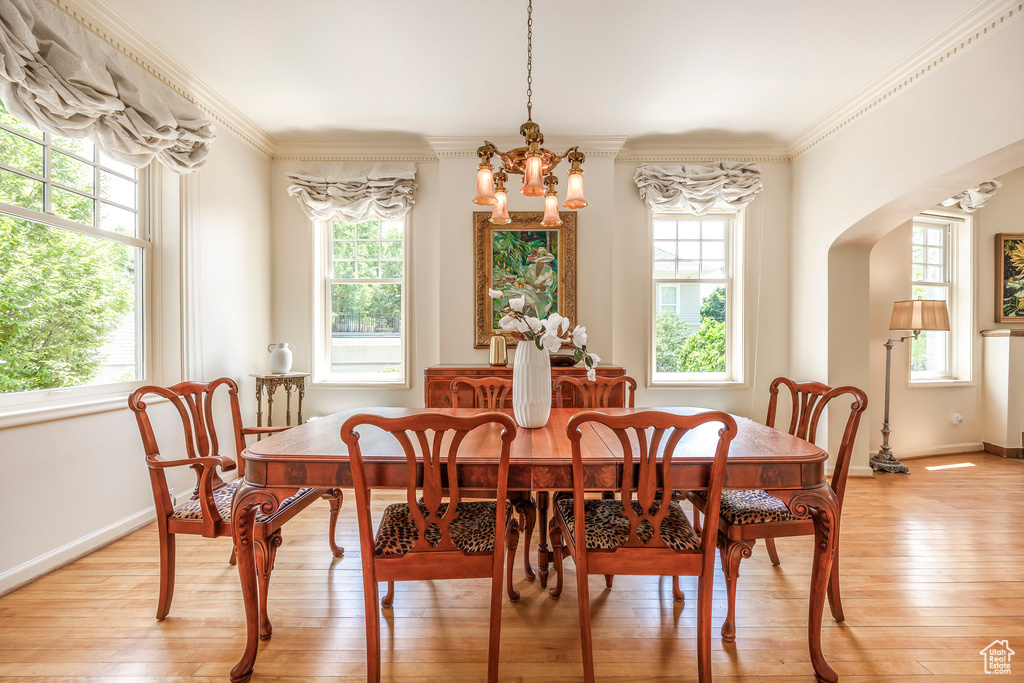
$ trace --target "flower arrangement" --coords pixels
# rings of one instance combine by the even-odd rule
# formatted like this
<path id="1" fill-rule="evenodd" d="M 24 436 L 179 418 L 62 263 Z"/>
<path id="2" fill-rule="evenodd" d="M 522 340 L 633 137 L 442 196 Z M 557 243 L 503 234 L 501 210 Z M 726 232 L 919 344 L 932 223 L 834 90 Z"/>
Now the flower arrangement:
<path id="1" fill-rule="evenodd" d="M 585 326 L 577 325 L 570 331 L 571 321 L 556 312 L 550 313 L 546 319 L 525 315 L 525 296 L 521 296 L 509 298 L 505 314 L 499 321 L 499 326 L 506 331 L 522 333 L 527 340 L 535 344 L 537 348 L 553 352 L 557 351 L 564 342 L 573 346 L 573 357 L 575 362 L 584 361 L 588 380 L 596 381 L 596 367 L 601 358 L 595 353 L 588 351 L 587 344 L 588 339 Z M 505 299 L 505 292 L 489 288 L 488 293 L 493 300 Z"/>

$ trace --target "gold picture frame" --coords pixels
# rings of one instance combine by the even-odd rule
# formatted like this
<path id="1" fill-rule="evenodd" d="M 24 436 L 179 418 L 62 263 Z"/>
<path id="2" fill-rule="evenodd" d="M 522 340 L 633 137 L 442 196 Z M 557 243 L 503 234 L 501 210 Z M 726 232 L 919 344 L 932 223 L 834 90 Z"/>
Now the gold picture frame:
<path id="1" fill-rule="evenodd" d="M 1024 233 L 1000 233 L 995 235 L 995 262 L 996 266 L 995 295 L 995 322 L 1000 323 L 1024 323 Z"/>
<path id="2" fill-rule="evenodd" d="M 505 337 L 509 345 L 515 345 L 523 338 L 522 334 L 504 331 L 497 326 L 498 315 L 493 301 L 487 294 L 491 288 L 527 295 L 528 307 L 535 308 L 527 314 L 543 318 L 554 310 L 576 323 L 576 212 L 560 212 L 562 226 L 550 228 L 541 226 L 542 212 L 510 212 L 511 223 L 504 225 L 490 224 L 491 211 L 473 213 L 474 236 L 475 310 L 475 348 L 487 348 L 492 335 L 499 334 Z"/>

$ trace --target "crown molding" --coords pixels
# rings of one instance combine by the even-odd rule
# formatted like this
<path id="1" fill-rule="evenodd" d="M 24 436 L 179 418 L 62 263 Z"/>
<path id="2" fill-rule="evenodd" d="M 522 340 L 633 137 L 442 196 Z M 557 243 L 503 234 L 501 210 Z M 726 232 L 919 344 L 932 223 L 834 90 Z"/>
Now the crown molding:
<path id="1" fill-rule="evenodd" d="M 438 161 L 438 156 L 430 146 L 425 143 L 385 141 L 373 139 L 371 135 L 368 139 L 352 142 L 321 143 L 317 142 L 279 143 L 273 155 L 273 161 L 395 161 L 434 162 Z"/>
<path id="2" fill-rule="evenodd" d="M 275 140 L 230 103 L 160 49 L 131 25 L 97 0 L 48 0 L 105 42 L 212 117 L 217 123 L 264 156 L 271 157 L 276 147 Z"/>
<path id="3" fill-rule="evenodd" d="M 795 158 L 809 151 L 879 105 L 887 101 L 929 74 L 961 54 L 1024 13 L 1024 3 L 1020 0 L 987 0 L 973 8 L 950 26 L 863 89 L 832 110 L 790 141 L 788 147 L 790 157 Z"/>
<path id="4" fill-rule="evenodd" d="M 645 162 L 650 163 L 711 162 L 723 160 L 759 162 L 785 162 L 790 160 L 787 145 L 780 143 L 754 144 L 748 143 L 694 143 L 690 144 L 667 141 L 661 143 L 650 142 L 627 143 L 616 157 L 616 162 L 629 163 Z"/>
<path id="5" fill-rule="evenodd" d="M 627 138 L 623 136 L 583 136 L 575 137 L 554 136 L 545 138 L 544 146 L 556 152 L 576 145 L 589 157 L 603 157 L 614 158 L 622 147 Z M 448 137 L 428 136 L 426 139 L 435 152 L 438 158 L 477 158 L 476 150 L 484 143 L 485 136 L 459 136 Z M 505 150 L 523 146 L 522 137 L 488 137 L 498 148 Z"/>

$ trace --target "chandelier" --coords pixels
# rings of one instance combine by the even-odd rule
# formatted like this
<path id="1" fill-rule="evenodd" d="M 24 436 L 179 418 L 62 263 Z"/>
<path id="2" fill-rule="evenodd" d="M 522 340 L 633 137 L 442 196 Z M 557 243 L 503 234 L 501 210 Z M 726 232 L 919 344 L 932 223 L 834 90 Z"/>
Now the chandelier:
<path id="1" fill-rule="evenodd" d="M 556 227 L 562 224 L 558 210 L 557 178 L 553 173 L 554 168 L 565 158 L 572 164 L 568 172 L 566 201 L 562 206 L 568 209 L 580 209 L 587 206 L 584 196 L 582 164 L 586 156 L 574 145 L 560 156 L 543 147 L 544 139 L 538 124 L 532 121 L 532 0 L 528 0 L 527 121 L 521 125 L 520 132 L 527 144 L 502 153 L 493 143 L 488 141 L 476 151 L 481 160 L 478 166 L 476 205 L 493 206 L 490 223 L 507 224 L 511 222 L 508 212 L 506 183 L 510 173 L 523 176 L 522 194 L 529 197 L 544 196 L 544 214 L 540 224 L 545 227 Z M 497 155 L 501 161 L 501 168 L 496 174 L 490 160 Z"/>

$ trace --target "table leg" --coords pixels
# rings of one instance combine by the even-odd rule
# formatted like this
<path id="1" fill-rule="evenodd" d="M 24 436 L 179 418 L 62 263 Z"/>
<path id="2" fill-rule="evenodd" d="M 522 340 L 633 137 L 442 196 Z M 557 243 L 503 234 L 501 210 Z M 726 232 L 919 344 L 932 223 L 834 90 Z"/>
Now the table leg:
<path id="1" fill-rule="evenodd" d="M 833 557 L 838 540 L 839 523 L 838 516 L 838 505 L 832 490 L 826 483 L 817 488 L 795 495 L 789 503 L 789 509 L 798 516 L 810 515 L 814 523 L 815 543 L 812 567 L 808 620 L 808 634 L 809 652 L 816 679 L 820 683 L 836 683 L 839 677 L 826 661 L 821 648 L 821 634 L 823 613 Z"/>
<path id="2" fill-rule="evenodd" d="M 263 380 L 257 377 L 256 382 L 256 390 L 257 412 L 257 427 L 262 427 L 262 398 Z M 262 434 L 257 436 L 258 441 L 262 439 Z"/>
<path id="3" fill-rule="evenodd" d="M 262 626 L 269 631 L 269 622 L 262 624 L 260 605 L 261 601 L 257 568 L 257 544 L 255 540 L 255 519 L 261 507 L 270 515 L 279 505 L 279 501 L 270 491 L 253 487 L 243 482 L 238 488 L 232 504 L 233 538 L 242 593 L 246 623 L 246 642 L 242 656 L 231 672 L 230 678 L 233 683 L 241 683 L 249 680 L 253 672 Z M 266 566 L 266 558 L 261 558 Z"/>
<path id="4" fill-rule="evenodd" d="M 270 384 L 267 388 L 267 401 L 268 405 L 267 416 L 267 427 L 273 427 L 273 420 L 272 413 L 273 409 L 274 393 L 277 387 L 277 384 Z"/>
<path id="5" fill-rule="evenodd" d="M 294 386 L 293 382 L 290 381 L 285 384 L 286 392 L 286 426 L 291 426 L 291 401 L 292 393 Z"/>
<path id="6" fill-rule="evenodd" d="M 549 572 L 548 567 L 550 555 L 548 544 L 548 528 L 549 494 L 547 491 L 538 491 L 536 494 L 537 512 L 537 523 L 539 527 L 538 556 L 538 570 L 541 586 L 546 587 Z"/>

